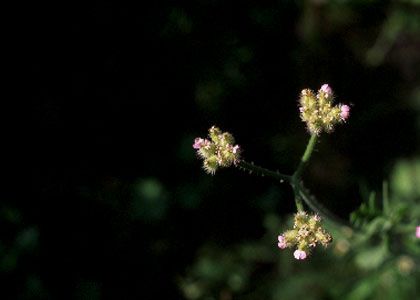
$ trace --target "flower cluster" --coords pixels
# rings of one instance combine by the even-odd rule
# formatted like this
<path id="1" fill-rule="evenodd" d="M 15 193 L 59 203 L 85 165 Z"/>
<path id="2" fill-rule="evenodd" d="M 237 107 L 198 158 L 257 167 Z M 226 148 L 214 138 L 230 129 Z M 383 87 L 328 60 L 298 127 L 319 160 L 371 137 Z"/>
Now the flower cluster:
<path id="1" fill-rule="evenodd" d="M 299 109 L 302 121 L 306 122 L 307 127 L 311 134 L 319 135 L 323 132 L 331 132 L 336 124 L 346 121 L 350 115 L 350 106 L 342 104 L 333 105 L 333 92 L 328 84 L 323 84 L 316 95 L 312 90 L 308 89 L 302 90 L 299 102 L 300 104 Z"/>
<path id="2" fill-rule="evenodd" d="M 416 237 L 419 238 L 420 238 L 420 226 L 417 226 L 416 229 Z"/>
<path id="3" fill-rule="evenodd" d="M 196 138 L 192 147 L 197 150 L 198 155 L 204 160 L 204 168 L 206 172 L 210 174 L 214 174 L 218 167 L 228 167 L 239 162 L 240 158 L 240 147 L 237 145 L 235 145 L 235 141 L 233 136 L 227 132 L 223 132 L 217 127 L 214 126 L 209 129 L 209 138 L 211 139 Z"/>
<path id="4" fill-rule="evenodd" d="M 332 236 L 321 227 L 321 218 L 317 215 L 309 215 L 305 212 L 299 212 L 295 214 L 293 230 L 289 230 L 278 236 L 278 248 L 283 249 L 296 246 L 298 248 L 294 252 L 294 257 L 299 260 L 305 259 L 309 254 L 310 248 L 314 248 L 317 244 L 321 244 L 326 247 L 332 240 Z"/>

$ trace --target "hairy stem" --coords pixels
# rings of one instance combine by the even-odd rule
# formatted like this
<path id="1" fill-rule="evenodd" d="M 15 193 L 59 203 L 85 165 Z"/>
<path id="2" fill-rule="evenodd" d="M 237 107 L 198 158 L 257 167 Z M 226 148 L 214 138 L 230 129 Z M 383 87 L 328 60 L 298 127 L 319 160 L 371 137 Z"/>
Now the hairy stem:
<path id="1" fill-rule="evenodd" d="M 285 181 L 290 182 L 291 180 L 291 176 L 279 173 L 280 172 L 272 171 L 267 169 L 253 164 L 254 163 L 249 163 L 243 160 L 242 160 L 236 165 L 241 169 L 246 170 L 252 173 L 255 173 L 259 175 L 264 176 L 270 177 L 280 181 L 281 182 Z"/>

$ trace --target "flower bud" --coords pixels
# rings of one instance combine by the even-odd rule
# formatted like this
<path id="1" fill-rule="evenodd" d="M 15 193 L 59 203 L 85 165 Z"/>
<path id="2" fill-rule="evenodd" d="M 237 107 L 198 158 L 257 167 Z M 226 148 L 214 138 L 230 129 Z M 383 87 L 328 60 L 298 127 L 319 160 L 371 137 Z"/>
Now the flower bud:
<path id="1" fill-rule="evenodd" d="M 341 105 L 340 110 L 340 116 L 343 121 L 347 120 L 349 118 L 350 114 L 350 107 L 347 105 Z"/>
<path id="2" fill-rule="evenodd" d="M 326 98 L 331 98 L 333 94 L 332 90 L 328 84 L 323 84 L 320 89 L 320 92 L 323 93 Z"/>
<path id="3" fill-rule="evenodd" d="M 212 156 L 204 160 L 203 166 L 205 171 L 210 174 L 213 175 L 214 175 L 218 167 L 217 157 L 216 156 Z"/>
<path id="4" fill-rule="evenodd" d="M 285 238 L 286 242 L 293 243 L 296 238 L 297 234 L 298 236 L 298 231 L 296 230 L 288 230 L 283 233 L 283 235 Z"/>
<path id="5" fill-rule="evenodd" d="M 195 149 L 199 149 L 203 146 L 204 140 L 205 139 L 200 138 L 196 138 L 194 142 L 193 147 Z"/>
<path id="6" fill-rule="evenodd" d="M 215 143 L 218 143 L 219 141 L 219 137 L 222 133 L 220 129 L 218 127 L 214 126 L 212 126 L 209 130 L 209 136 L 211 140 Z"/>
<path id="7" fill-rule="evenodd" d="M 285 249 L 287 246 L 286 240 L 284 236 L 283 235 L 279 235 L 278 238 L 278 247 L 281 249 Z"/>
<path id="8" fill-rule="evenodd" d="M 305 251 L 301 250 L 295 250 L 294 255 L 294 257 L 298 260 L 302 260 L 306 259 L 307 255 Z"/>

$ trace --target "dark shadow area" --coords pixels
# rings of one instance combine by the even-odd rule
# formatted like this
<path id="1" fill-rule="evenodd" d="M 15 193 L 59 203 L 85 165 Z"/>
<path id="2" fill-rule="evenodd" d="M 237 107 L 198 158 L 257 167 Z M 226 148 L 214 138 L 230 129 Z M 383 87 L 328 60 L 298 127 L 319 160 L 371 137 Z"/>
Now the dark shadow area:
<path id="1" fill-rule="evenodd" d="M 2 199 L 0 206 L 0 275 L 4 286 L 0 294 L 15 295 L 10 299 L 185 299 L 178 286 L 180 279 L 199 254 L 198 250 L 205 242 L 227 248 L 236 243 L 261 238 L 265 231 L 262 219 L 269 213 L 284 216 L 294 211 L 291 189 L 266 178 L 253 177 L 234 169 L 221 170 L 214 176 L 205 175 L 191 145 L 195 137 L 205 135 L 209 126 L 216 125 L 234 134 L 247 160 L 288 173 L 293 172 L 309 137 L 298 115 L 297 100 L 301 88 L 316 89 L 326 81 L 333 87 L 338 101 L 353 104 L 350 121 L 330 135 L 323 136 L 305 176 L 307 185 L 323 204 L 345 219 L 361 204 L 360 186 L 378 190 L 398 160 L 419 156 L 419 75 L 420 25 L 414 21 L 407 26 L 405 20 L 418 17 L 419 6 L 403 1 L 374 1 L 369 5 L 361 1 L 270 1 L 263 3 L 246 1 L 239 4 L 205 0 L 181 2 L 163 1 L 142 3 L 101 1 L 37 8 L 39 19 L 27 27 L 32 36 L 30 74 L 34 86 L 31 124 L 29 129 L 33 136 L 30 152 L 32 197 L 24 200 Z M 396 35 L 387 23 L 394 14 L 403 14 Z M 271 272 L 262 264 L 258 272 Z"/>

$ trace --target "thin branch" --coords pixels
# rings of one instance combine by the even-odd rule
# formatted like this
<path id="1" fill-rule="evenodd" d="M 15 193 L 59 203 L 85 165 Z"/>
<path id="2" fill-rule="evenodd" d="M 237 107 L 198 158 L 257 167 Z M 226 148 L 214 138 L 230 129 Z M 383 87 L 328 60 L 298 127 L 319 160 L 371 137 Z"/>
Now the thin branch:
<path id="1" fill-rule="evenodd" d="M 301 176 L 304 169 L 308 162 L 311 157 L 313 151 L 317 140 L 317 136 L 314 134 L 312 134 L 310 139 L 308 143 L 304 153 L 301 159 L 300 163 L 297 168 L 297 169 L 293 175 L 293 178 L 297 180 L 299 180 Z"/>
<path id="2" fill-rule="evenodd" d="M 243 160 L 242 160 L 236 165 L 241 169 L 246 170 L 252 173 L 254 173 L 258 175 L 270 177 L 280 181 L 280 182 L 284 182 L 285 181 L 290 183 L 291 179 L 291 176 L 287 175 L 261 167 L 253 164 L 254 163 L 249 163 Z"/>

